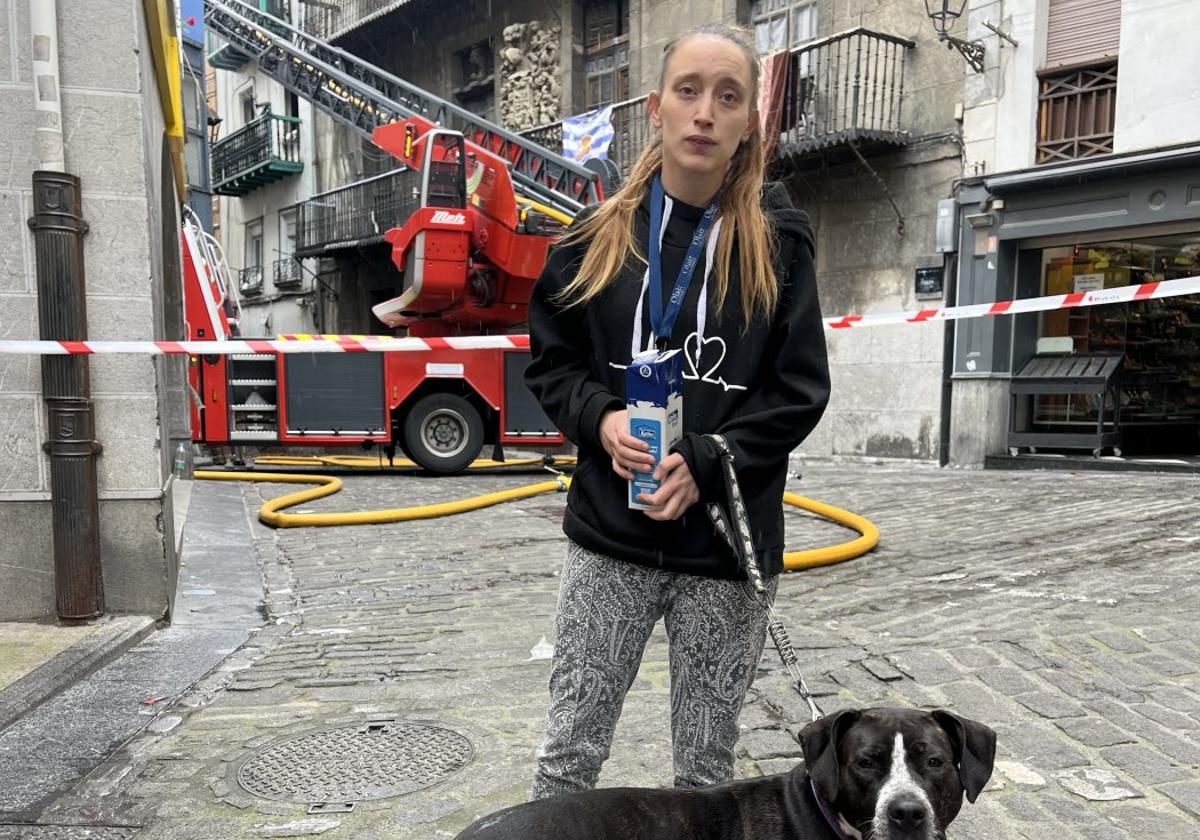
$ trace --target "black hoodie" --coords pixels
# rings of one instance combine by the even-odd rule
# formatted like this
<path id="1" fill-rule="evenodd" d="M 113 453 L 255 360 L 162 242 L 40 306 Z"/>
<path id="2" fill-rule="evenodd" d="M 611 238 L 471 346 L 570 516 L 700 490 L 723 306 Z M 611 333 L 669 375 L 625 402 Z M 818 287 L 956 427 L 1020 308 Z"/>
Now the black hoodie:
<path id="1" fill-rule="evenodd" d="M 611 469 L 611 459 L 601 445 L 597 428 L 604 412 L 625 408 L 625 371 L 637 342 L 643 350 L 650 334 L 648 306 L 642 305 L 640 325 L 634 319 L 643 291 L 644 262 L 631 255 L 618 278 L 602 293 L 583 306 L 566 306 L 556 297 L 578 270 L 587 245 L 576 244 L 553 247 L 528 305 L 532 358 L 525 379 L 553 422 L 578 446 L 579 461 L 571 485 L 564 522 L 565 534 L 584 548 L 641 565 L 718 578 L 742 578 L 732 553 L 713 527 L 702 502 L 726 500 L 718 449 L 705 435 L 716 431 L 726 437 L 733 453 L 761 567 L 768 576 L 781 572 L 784 541 L 782 503 L 789 453 L 805 439 L 820 419 L 830 394 L 825 342 L 815 280 L 813 235 L 805 214 L 792 208 L 785 189 L 777 185 L 764 204 L 780 239 L 775 269 L 781 294 L 771 323 L 759 318 L 744 332 L 736 244 L 729 289 L 721 312 L 714 311 L 715 281 L 707 278 L 705 258 L 696 268 L 668 347 L 684 349 L 684 437 L 675 448 L 685 458 L 702 498 L 675 521 L 659 522 L 628 508 L 628 485 Z M 664 298 L 669 295 L 703 210 L 675 200 L 661 249 Z M 635 236 L 643 255 L 648 252 L 649 190 L 636 216 Z M 707 289 L 704 319 L 698 318 L 697 303 Z"/>

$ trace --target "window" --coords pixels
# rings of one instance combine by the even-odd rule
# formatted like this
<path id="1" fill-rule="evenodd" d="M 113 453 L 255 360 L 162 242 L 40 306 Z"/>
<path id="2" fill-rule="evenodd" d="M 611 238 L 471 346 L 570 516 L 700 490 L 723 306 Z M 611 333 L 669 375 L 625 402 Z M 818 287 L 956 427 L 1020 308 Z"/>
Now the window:
<path id="1" fill-rule="evenodd" d="M 299 118 L 300 114 L 299 109 L 299 95 L 289 90 L 285 90 L 285 113 L 287 117 Z"/>
<path id="2" fill-rule="evenodd" d="M 751 4 L 751 22 L 755 35 L 755 44 L 760 56 L 782 49 L 788 49 L 814 39 L 817 34 L 817 11 L 816 0 L 754 0 Z"/>
<path id="3" fill-rule="evenodd" d="M 246 295 L 257 295 L 261 293 L 263 284 L 263 225 L 262 218 L 246 224 L 245 228 L 244 251 L 244 266 L 240 273 L 239 290 Z"/>
<path id="4" fill-rule="evenodd" d="M 280 235 L 279 236 L 281 256 L 290 257 L 295 253 L 297 233 L 297 212 L 295 208 L 279 212 Z"/>
<path id="5" fill-rule="evenodd" d="M 245 250 L 244 267 L 262 266 L 263 262 L 263 225 L 262 218 L 245 224 Z"/>
<path id="6" fill-rule="evenodd" d="M 629 94 L 628 0 L 591 0 L 584 5 L 583 16 L 585 82 L 585 107 L 589 110 L 627 99 Z"/>
<path id="7" fill-rule="evenodd" d="M 206 182 L 205 173 L 205 149 L 202 136 L 189 131 L 185 139 L 185 178 L 188 188 L 199 188 L 206 189 L 210 186 Z"/>
<path id="8" fill-rule="evenodd" d="M 1118 65 L 1114 62 L 1099 66 L 1043 75 L 1040 79 L 1037 164 L 1092 157 L 1113 153 L 1114 125 Z"/>
<path id="9" fill-rule="evenodd" d="M 495 119 L 494 68 L 492 49 L 489 40 L 484 40 L 457 52 L 457 80 L 459 85 L 454 91 L 455 97 L 464 108 L 489 121 Z"/>
<path id="10" fill-rule="evenodd" d="M 183 106 L 186 132 L 185 137 L 185 177 L 188 187 L 208 189 L 204 140 L 207 118 L 207 106 L 198 85 L 195 68 L 185 62 L 181 81 Z"/>
<path id="11" fill-rule="evenodd" d="M 278 259 L 275 259 L 273 280 L 277 287 L 287 287 L 299 285 L 302 280 L 301 267 L 299 260 L 294 257 L 297 237 L 297 211 L 294 207 L 279 213 L 279 240 L 280 246 Z"/>
<path id="12" fill-rule="evenodd" d="M 203 130 L 203 115 L 204 111 L 194 75 L 189 66 L 185 65 L 181 80 L 183 109 L 186 128 L 193 131 Z"/>
<path id="13" fill-rule="evenodd" d="M 256 118 L 257 114 L 256 101 L 253 86 L 240 94 L 240 101 L 242 121 L 243 125 L 250 123 Z"/>

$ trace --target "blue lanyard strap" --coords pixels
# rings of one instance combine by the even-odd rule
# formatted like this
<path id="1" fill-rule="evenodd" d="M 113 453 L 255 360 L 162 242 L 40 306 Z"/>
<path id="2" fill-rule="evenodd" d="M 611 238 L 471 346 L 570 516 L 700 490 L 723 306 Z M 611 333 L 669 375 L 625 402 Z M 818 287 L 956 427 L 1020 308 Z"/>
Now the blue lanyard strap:
<path id="1" fill-rule="evenodd" d="M 659 173 L 653 179 L 650 214 L 649 249 L 649 289 L 651 330 L 656 341 L 665 345 L 669 339 L 680 311 L 693 274 L 717 214 L 718 203 L 715 197 L 709 204 L 695 230 L 687 253 L 664 311 L 662 288 L 662 270 L 661 259 L 662 217 L 665 194 Z"/>

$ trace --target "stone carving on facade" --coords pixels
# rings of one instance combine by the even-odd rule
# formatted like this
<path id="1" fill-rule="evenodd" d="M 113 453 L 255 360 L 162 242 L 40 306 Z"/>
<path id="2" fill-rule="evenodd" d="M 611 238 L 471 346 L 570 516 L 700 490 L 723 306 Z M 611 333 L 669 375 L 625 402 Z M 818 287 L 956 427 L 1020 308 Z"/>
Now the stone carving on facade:
<path id="1" fill-rule="evenodd" d="M 519 131 L 556 121 L 560 116 L 561 72 L 559 59 L 560 29 L 558 25 L 532 21 L 506 26 L 503 31 L 503 45 L 499 52 L 500 64 L 499 116 L 502 125 L 511 130 Z"/>

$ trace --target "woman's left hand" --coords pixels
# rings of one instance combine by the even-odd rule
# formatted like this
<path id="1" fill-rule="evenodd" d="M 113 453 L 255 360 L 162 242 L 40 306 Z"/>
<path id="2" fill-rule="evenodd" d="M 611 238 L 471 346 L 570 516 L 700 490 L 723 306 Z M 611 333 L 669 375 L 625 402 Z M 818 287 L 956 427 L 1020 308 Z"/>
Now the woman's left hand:
<path id="1" fill-rule="evenodd" d="M 678 453 L 672 453 L 662 460 L 655 469 L 654 478 L 660 482 L 660 488 L 653 494 L 639 494 L 638 501 L 654 506 L 655 509 L 644 511 L 647 516 L 658 521 L 669 521 L 677 519 L 701 497 L 698 487 L 683 456 Z"/>

